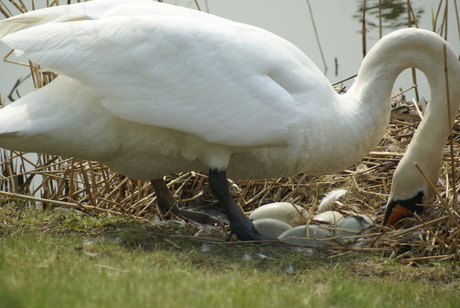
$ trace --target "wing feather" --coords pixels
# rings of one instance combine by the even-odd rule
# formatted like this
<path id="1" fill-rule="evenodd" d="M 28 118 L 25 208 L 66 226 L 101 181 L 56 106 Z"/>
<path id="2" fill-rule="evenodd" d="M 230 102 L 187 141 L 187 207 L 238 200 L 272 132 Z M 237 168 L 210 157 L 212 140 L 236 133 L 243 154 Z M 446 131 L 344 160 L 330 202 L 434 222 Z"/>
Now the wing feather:
<path id="1" fill-rule="evenodd" d="M 156 15 L 131 7 L 131 16 L 126 16 L 128 10 L 118 7 L 109 11 L 81 14 L 77 12 L 70 18 L 54 18 L 53 22 L 34 21 L 34 26 L 15 32 L 13 27 L 3 31 L 4 25 L 0 24 L 0 33 L 14 32 L 3 37 L 4 42 L 19 52 L 23 52 L 33 61 L 58 73 L 77 79 L 101 99 L 101 103 L 115 115 L 127 120 L 148 125 L 164 127 L 196 135 L 207 141 L 230 146 L 252 146 L 281 145 L 285 143 L 291 119 L 295 117 L 298 105 L 296 93 L 305 89 L 305 84 L 299 84 L 298 77 L 309 73 L 311 69 L 317 70 L 301 52 L 284 40 L 263 30 L 198 12 L 194 13 L 168 6 Z"/>

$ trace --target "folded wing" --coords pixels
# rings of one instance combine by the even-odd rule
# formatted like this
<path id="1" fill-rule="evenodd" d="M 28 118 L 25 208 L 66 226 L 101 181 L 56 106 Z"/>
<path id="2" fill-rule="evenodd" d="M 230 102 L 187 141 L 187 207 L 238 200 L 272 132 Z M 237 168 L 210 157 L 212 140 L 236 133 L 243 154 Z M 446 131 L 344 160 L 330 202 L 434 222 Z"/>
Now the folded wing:
<path id="1" fill-rule="evenodd" d="M 146 6 L 116 6 L 106 10 L 107 1 L 95 1 L 100 4 L 93 10 L 85 9 L 85 5 L 73 6 L 73 12 L 66 12 L 67 6 L 32 12 L 0 23 L 0 34 L 6 35 L 1 39 L 18 53 L 24 53 L 33 61 L 51 70 L 78 80 L 100 98 L 102 104 L 118 117 L 134 122 L 173 129 L 198 136 L 206 141 L 231 146 L 254 146 L 281 145 L 285 143 L 291 119 L 296 116 L 298 88 L 304 90 L 309 87 L 299 84 L 298 76 L 318 69 L 293 46 L 280 38 L 260 29 L 243 25 L 200 12 L 194 13 L 179 7 L 162 5 L 160 11 L 155 11 L 155 2 L 138 1 Z"/>

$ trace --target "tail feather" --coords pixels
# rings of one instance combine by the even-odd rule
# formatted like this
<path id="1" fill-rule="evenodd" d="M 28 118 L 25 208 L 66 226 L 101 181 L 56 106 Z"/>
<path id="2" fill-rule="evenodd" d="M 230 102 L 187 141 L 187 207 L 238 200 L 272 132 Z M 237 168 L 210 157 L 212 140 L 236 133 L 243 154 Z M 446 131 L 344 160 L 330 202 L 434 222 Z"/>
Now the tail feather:
<path id="1" fill-rule="evenodd" d="M 25 110 L 19 106 L 19 108 L 8 107 L 4 107 L 0 109 L 0 147 L 2 147 L 5 140 L 10 140 L 16 138 L 22 134 L 27 125 L 28 121 L 27 116 L 24 112 Z"/>

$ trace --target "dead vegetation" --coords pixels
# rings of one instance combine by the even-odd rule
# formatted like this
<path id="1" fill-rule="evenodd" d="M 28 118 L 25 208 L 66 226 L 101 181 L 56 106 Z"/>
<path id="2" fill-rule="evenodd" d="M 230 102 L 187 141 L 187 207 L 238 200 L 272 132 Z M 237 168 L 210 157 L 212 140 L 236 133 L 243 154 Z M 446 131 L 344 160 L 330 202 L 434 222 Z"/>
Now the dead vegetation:
<path id="1" fill-rule="evenodd" d="M 388 197 L 393 172 L 421 119 L 420 106 L 404 100 L 404 96 L 396 95 L 393 99 L 393 109 L 388 130 L 378 147 L 360 162 L 339 174 L 316 177 L 301 174 L 296 177 L 253 181 L 231 181 L 230 185 L 237 201 L 248 212 L 266 203 L 277 201 L 286 201 L 302 206 L 311 213 L 315 212 L 320 200 L 328 192 L 337 188 L 344 188 L 349 191 L 336 209 L 344 214 L 366 213 L 376 221 L 376 226 L 358 236 L 363 239 L 361 246 L 346 245 L 334 247 L 329 252 L 341 254 L 359 251 L 375 251 L 386 255 L 390 258 L 406 262 L 442 260 L 459 261 L 458 249 L 460 233 L 459 217 L 457 204 L 459 164 L 460 117 L 455 121 L 450 143 L 446 144 L 443 166 L 437 187 L 437 201 L 428 207 L 423 215 L 405 219 L 393 229 L 380 227 L 383 216 L 384 205 Z M 0 161 L 0 203 L 7 203 L 15 199 L 27 200 L 29 206 L 39 205 L 44 208 L 61 207 L 74 208 L 96 216 L 107 214 L 124 215 L 140 220 L 149 220 L 160 214 L 156 206 L 155 196 L 149 183 L 130 179 L 111 171 L 100 163 L 47 155 L 32 156 L 25 153 L 2 151 Z M 166 176 L 168 185 L 181 207 L 202 202 L 212 202 L 213 198 L 207 186 L 207 175 L 191 171 L 191 172 Z M 33 63 L 24 63 L 30 66 L 35 87 L 40 88 L 55 77 L 48 72 L 42 73 Z M 9 1 L 21 12 L 27 10 L 21 1 Z M 13 15 L 1 1 L 0 10 L 5 16 Z M 347 89 L 338 89 L 341 93 Z M 179 219 L 171 213 L 172 218 Z"/>

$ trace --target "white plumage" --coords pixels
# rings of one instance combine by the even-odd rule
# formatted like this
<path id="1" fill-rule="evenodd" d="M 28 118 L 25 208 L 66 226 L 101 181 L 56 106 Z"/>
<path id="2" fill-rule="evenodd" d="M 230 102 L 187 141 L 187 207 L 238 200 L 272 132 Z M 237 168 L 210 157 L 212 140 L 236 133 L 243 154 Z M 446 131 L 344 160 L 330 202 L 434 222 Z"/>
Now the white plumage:
<path id="1" fill-rule="evenodd" d="M 318 207 L 318 213 L 324 212 L 325 211 L 329 211 L 333 209 L 333 206 L 337 200 L 344 196 L 346 194 L 347 190 L 343 189 L 338 189 L 336 190 L 330 191 L 321 201 Z"/>
<path id="2" fill-rule="evenodd" d="M 428 186 L 412 165 L 417 160 L 431 178 L 436 178 L 440 164 L 442 147 L 450 129 L 446 115 L 446 100 L 443 67 L 443 39 L 428 31 L 412 29 L 400 30 L 383 38 L 369 53 L 363 63 L 354 86 L 344 95 L 338 95 L 318 68 L 295 46 L 281 38 L 264 30 L 185 8 L 144 0 L 98 0 L 90 2 L 44 9 L 13 17 L 0 23 L 0 33 L 3 42 L 45 68 L 61 74 L 55 81 L 0 110 L 0 146 L 11 149 L 56 154 L 100 161 L 114 170 L 136 179 L 156 179 L 173 172 L 211 169 L 226 170 L 230 178 L 265 178 L 296 175 L 300 173 L 321 174 L 338 172 L 358 161 L 376 145 L 388 124 L 390 107 L 389 98 L 395 78 L 406 67 L 417 67 L 425 73 L 430 83 L 433 97 L 417 135 L 397 171 L 390 200 L 408 200 L 421 192 L 428 197 L 431 193 Z M 459 64 L 451 47 L 447 45 L 450 85 L 458 84 L 460 73 Z M 459 106 L 459 87 L 451 87 L 452 121 Z"/>

